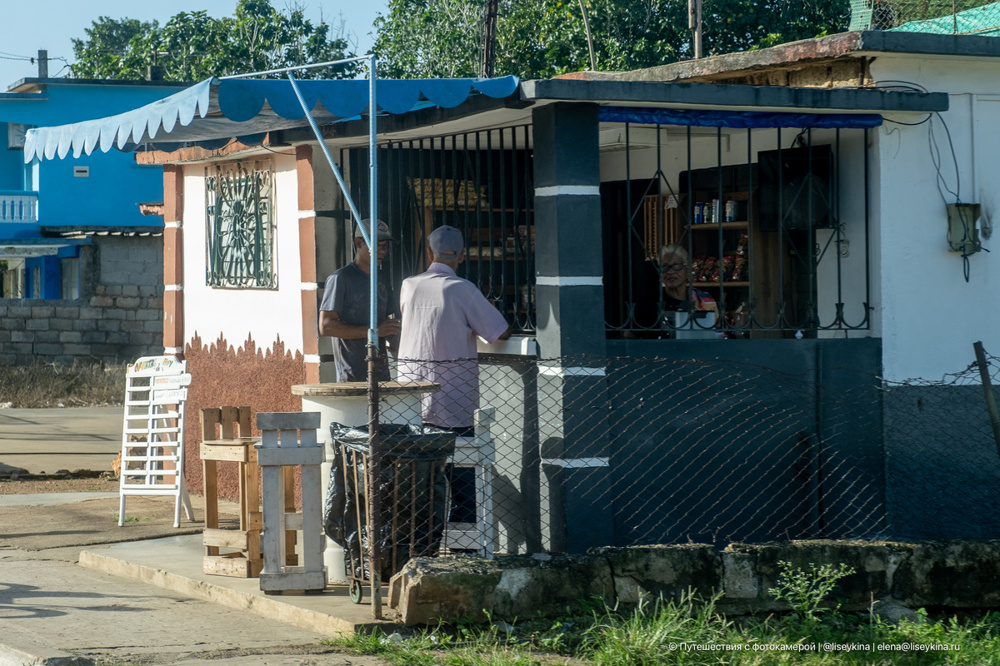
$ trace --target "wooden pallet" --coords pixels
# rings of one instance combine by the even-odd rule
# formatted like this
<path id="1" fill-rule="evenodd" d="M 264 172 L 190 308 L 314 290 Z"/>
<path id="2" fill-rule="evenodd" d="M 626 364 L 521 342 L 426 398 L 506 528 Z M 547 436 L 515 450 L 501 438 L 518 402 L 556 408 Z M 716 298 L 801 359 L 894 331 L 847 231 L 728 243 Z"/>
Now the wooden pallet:
<path id="1" fill-rule="evenodd" d="M 257 452 L 254 446 L 260 439 L 251 437 L 251 407 L 224 406 L 220 408 L 201 409 L 202 442 L 200 450 L 204 473 L 206 524 L 202 540 L 206 550 L 203 560 L 203 572 L 211 574 L 247 578 L 258 577 L 264 565 L 260 547 L 263 522 L 260 501 L 260 471 L 257 461 Z M 218 462 L 232 462 L 239 465 L 239 499 L 240 525 L 238 530 L 219 528 Z"/>
<path id="2" fill-rule="evenodd" d="M 323 531 L 320 465 L 324 456 L 323 444 L 316 439 L 321 417 L 318 412 L 258 413 L 258 425 L 263 435 L 257 451 L 263 477 L 264 531 L 262 545 L 264 553 L 264 569 L 260 575 L 260 589 L 267 594 L 289 591 L 322 592 L 326 587 L 327 571 L 323 563 L 324 538 Z M 301 511 L 296 513 L 291 474 L 296 466 L 300 469 Z M 302 563 L 300 567 L 294 552 L 294 542 L 288 539 L 297 532 L 302 532 Z"/>

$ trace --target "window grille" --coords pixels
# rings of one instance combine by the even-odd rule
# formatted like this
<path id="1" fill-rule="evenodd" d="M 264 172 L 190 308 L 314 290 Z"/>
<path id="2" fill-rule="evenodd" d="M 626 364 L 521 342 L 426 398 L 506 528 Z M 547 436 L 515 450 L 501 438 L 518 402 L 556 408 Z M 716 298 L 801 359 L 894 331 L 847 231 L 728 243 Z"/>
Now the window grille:
<path id="1" fill-rule="evenodd" d="M 379 217 L 388 223 L 397 242 L 384 266 L 396 286 L 406 277 L 426 270 L 425 237 L 437 226 L 448 224 L 463 230 L 467 257 L 456 273 L 478 285 L 485 296 L 503 313 L 515 332 L 535 331 L 534 246 L 534 184 L 530 125 L 388 143 L 377 149 L 380 186 Z M 367 151 L 363 149 L 344 150 L 340 156 L 356 201 L 367 201 Z M 345 220 L 350 216 L 345 208 L 340 214 Z"/>
<path id="2" fill-rule="evenodd" d="M 601 184 L 604 215 L 606 330 L 609 338 L 719 338 L 847 337 L 870 329 L 870 272 L 867 131 L 863 129 L 729 129 L 656 125 L 660 149 L 638 142 L 623 152 L 608 154 L 602 145 L 603 172 L 622 174 Z M 673 266 L 686 259 L 684 298 L 668 297 L 659 250 L 666 245 L 682 250 L 671 256 Z M 711 310 L 704 326 L 692 325 L 684 310 L 698 322 L 701 311 Z M 624 122 L 624 135 L 628 142 L 633 126 Z"/>
<path id="3" fill-rule="evenodd" d="M 206 168 L 207 246 L 208 257 L 206 281 L 209 286 L 268 289 L 277 287 L 277 276 L 274 265 L 275 243 L 273 216 L 273 180 L 270 162 L 264 161 L 253 161 L 214 166 Z"/>

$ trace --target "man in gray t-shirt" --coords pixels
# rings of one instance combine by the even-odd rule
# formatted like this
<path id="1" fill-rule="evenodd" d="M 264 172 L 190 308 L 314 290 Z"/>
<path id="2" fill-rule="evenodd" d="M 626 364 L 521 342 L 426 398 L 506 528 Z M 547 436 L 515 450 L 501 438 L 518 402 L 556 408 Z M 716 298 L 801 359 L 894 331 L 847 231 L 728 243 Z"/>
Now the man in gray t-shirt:
<path id="1" fill-rule="evenodd" d="M 367 381 L 367 340 L 370 306 L 370 254 L 359 227 L 354 232 L 355 261 L 331 274 L 327 279 L 319 314 L 319 334 L 332 337 L 336 369 L 336 382 Z M 379 270 L 377 286 L 378 291 L 377 308 L 379 347 L 376 376 L 379 381 L 390 380 L 387 353 L 389 347 L 395 348 L 395 337 L 400 333 L 400 319 L 388 319 L 388 314 L 396 309 L 392 294 L 383 273 Z M 377 241 L 378 261 L 380 265 L 388 252 L 392 238 L 385 222 L 379 221 Z M 367 227 L 369 220 L 362 222 Z"/>

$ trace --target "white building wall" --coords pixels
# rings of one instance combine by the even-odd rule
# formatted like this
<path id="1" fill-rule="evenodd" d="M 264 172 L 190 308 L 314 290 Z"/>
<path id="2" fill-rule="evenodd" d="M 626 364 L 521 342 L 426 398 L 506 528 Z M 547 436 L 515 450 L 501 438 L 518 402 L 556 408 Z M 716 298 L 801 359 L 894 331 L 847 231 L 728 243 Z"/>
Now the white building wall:
<path id="1" fill-rule="evenodd" d="M 297 353 L 303 350 L 296 165 L 294 156 L 274 154 L 272 158 L 276 236 L 275 258 L 278 281 L 278 289 L 240 289 L 207 287 L 206 282 L 207 242 L 206 229 L 205 164 L 187 166 L 184 171 L 184 297 L 185 335 L 188 342 L 197 334 L 206 346 L 216 342 L 220 337 L 235 348 L 240 348 L 249 338 L 254 341 L 258 349 L 269 349 L 279 338 L 284 344 L 286 352 Z"/>
<path id="2" fill-rule="evenodd" d="M 1000 72 L 994 63 L 968 60 L 881 56 L 872 65 L 872 75 L 879 81 L 909 82 L 933 91 L 950 93 L 950 110 L 914 127 L 887 122 L 879 131 L 877 151 L 881 172 L 880 191 L 875 214 L 879 221 L 881 241 L 876 266 L 881 273 L 880 299 L 883 322 L 883 364 L 885 377 L 893 381 L 914 378 L 938 380 L 948 373 L 963 371 L 974 359 L 973 342 L 982 341 L 987 351 L 1000 356 L 1000 308 L 995 307 L 1000 250 L 992 240 L 984 240 L 983 246 L 995 253 L 979 252 L 964 261 L 960 253 L 948 250 L 946 202 L 982 203 L 987 221 L 992 219 L 1000 202 L 1000 134 L 995 130 L 1000 124 Z M 924 119 L 911 114 L 886 117 L 910 123 Z"/>

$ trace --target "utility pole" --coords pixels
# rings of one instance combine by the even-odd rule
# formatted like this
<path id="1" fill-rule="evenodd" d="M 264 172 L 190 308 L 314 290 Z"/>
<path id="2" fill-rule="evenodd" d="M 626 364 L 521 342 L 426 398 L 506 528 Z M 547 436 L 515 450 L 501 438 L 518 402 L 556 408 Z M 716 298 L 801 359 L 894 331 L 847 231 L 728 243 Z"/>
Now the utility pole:
<path id="1" fill-rule="evenodd" d="M 494 76 L 496 54 L 495 53 L 496 29 L 498 10 L 498 0 L 486 0 L 484 33 L 483 60 L 481 64 L 481 76 L 484 78 L 490 78 Z"/>
<path id="2" fill-rule="evenodd" d="M 581 9 L 588 45 L 591 68 L 591 71 L 596 71 L 596 63 L 592 35 L 590 29 L 588 16 L 584 0 L 579 0 L 579 4 Z"/>
<path id="3" fill-rule="evenodd" d="M 44 79 L 48 77 L 48 61 L 47 50 L 38 50 L 37 63 L 38 61 L 38 78 Z"/>
<path id="4" fill-rule="evenodd" d="M 694 58 L 698 59 L 702 57 L 702 0 L 688 0 L 689 28 L 692 32 L 692 37 Z"/>

